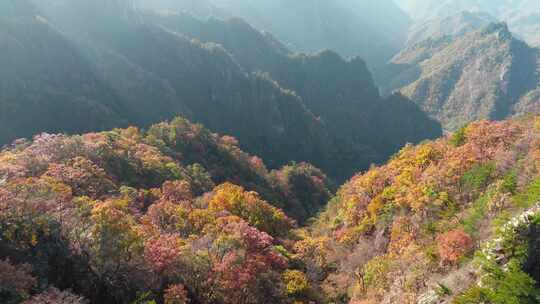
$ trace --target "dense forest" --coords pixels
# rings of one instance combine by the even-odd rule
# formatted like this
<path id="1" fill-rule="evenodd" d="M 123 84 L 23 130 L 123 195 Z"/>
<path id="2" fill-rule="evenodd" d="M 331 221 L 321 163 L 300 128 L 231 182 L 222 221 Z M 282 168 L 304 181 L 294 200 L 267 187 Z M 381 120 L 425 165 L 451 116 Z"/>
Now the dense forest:
<path id="1" fill-rule="evenodd" d="M 540 117 L 531 116 L 500 122 L 477 121 L 446 137 L 416 146 L 406 146 L 387 164 L 359 174 L 340 188 L 335 197 L 331 199 L 333 187 L 321 171 L 307 164 L 294 164 L 269 172 L 261 160 L 240 150 L 234 138 L 215 134 L 182 118 L 152 126 L 147 132 L 132 128 L 74 136 L 42 134 L 31 140 L 14 142 L 0 154 L 0 252 L 1 256 L 0 298 L 4 303 L 81 303 L 326 303 L 417 303 L 421 298 L 452 303 L 537 303 L 540 293 L 535 287 L 540 275 L 537 268 L 537 226 L 540 221 L 538 152 Z M 307 227 L 298 226 L 328 201 L 328 205 Z"/>
<path id="2" fill-rule="evenodd" d="M 181 0 L 3 0 L 0 5 L 0 304 L 25 304 L 540 304 L 540 114 L 540 51 L 534 47 L 537 5 L 530 1 L 476 1 L 387 0 L 381 1 Z"/>
<path id="3" fill-rule="evenodd" d="M 198 303 L 239 303 L 246 296 L 246 303 L 261 303 L 265 301 L 281 301 L 297 292 L 286 289 L 289 283 L 294 289 L 298 280 L 306 280 L 301 268 L 290 260 L 286 248 L 291 246 L 292 229 L 324 205 L 334 189 L 321 171 L 308 164 L 294 164 L 269 172 L 261 160 L 240 150 L 234 137 L 215 135 L 199 125 L 177 118 L 171 122 L 154 125 L 146 133 L 134 128 L 72 136 L 42 134 L 29 141 L 18 141 L 3 151 L 0 157 L 0 255 L 4 258 L 0 263 L 0 303 L 17 303 L 35 294 L 29 303 L 84 303 L 80 295 L 94 303 L 146 303 L 157 297 L 169 303 L 184 303 L 189 298 Z M 59 302 L 46 302 L 57 297 Z M 72 292 L 59 292 L 67 288 Z"/>

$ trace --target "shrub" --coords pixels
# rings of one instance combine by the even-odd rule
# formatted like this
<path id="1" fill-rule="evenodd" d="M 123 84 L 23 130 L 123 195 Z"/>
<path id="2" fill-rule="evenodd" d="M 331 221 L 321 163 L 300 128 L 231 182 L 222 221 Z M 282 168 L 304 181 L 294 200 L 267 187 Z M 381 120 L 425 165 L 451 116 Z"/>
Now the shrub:
<path id="1" fill-rule="evenodd" d="M 386 277 L 391 265 L 388 257 L 383 256 L 379 256 L 374 258 L 364 265 L 363 270 L 363 276 L 366 287 L 370 287 L 377 290 L 385 290 L 388 286 L 389 283 Z"/>
<path id="2" fill-rule="evenodd" d="M 529 207 L 536 203 L 540 200 L 540 177 L 539 179 L 535 179 L 527 188 L 525 191 L 519 194 L 514 197 L 514 202 L 517 206 L 525 208 Z"/>
<path id="3" fill-rule="evenodd" d="M 67 291 L 61 291 L 55 288 L 50 288 L 42 293 L 37 295 L 26 301 L 22 304 L 52 304 L 50 303 L 59 304 L 85 304 L 89 302 L 83 298 L 78 296 L 71 293 Z"/>
<path id="4" fill-rule="evenodd" d="M 467 216 L 463 219 L 462 224 L 465 232 L 472 235 L 476 232 L 478 222 L 483 219 L 486 214 L 486 210 L 490 199 L 491 199 L 491 194 L 489 190 L 488 192 L 479 197 L 472 205 Z"/>
<path id="5" fill-rule="evenodd" d="M 308 280 L 303 272 L 296 270 L 286 270 L 283 274 L 283 279 L 286 285 L 286 290 L 287 294 L 292 295 L 299 295 L 304 293 L 308 290 L 309 286 Z"/>
<path id="6" fill-rule="evenodd" d="M 451 145 L 454 147 L 458 147 L 464 145 L 466 141 L 466 126 L 463 126 L 453 134 L 452 135 L 449 140 L 450 145 Z"/>
<path id="7" fill-rule="evenodd" d="M 452 290 L 448 287 L 445 285 L 441 283 L 438 283 L 437 286 L 436 293 L 440 296 L 447 296 L 452 294 Z"/>
<path id="8" fill-rule="evenodd" d="M 186 291 L 183 285 L 180 284 L 170 285 L 169 288 L 165 291 L 164 300 L 165 304 L 185 304 L 189 303 L 189 299 Z"/>
<path id="9" fill-rule="evenodd" d="M 31 290 L 36 284 L 37 280 L 30 275 L 31 268 L 28 264 L 14 265 L 8 260 L 0 260 L 0 303 L 18 303 L 22 300 L 28 297 Z"/>
<path id="10" fill-rule="evenodd" d="M 471 237 L 461 229 L 457 229 L 440 235 L 437 238 L 438 248 L 439 254 L 443 263 L 447 263 L 452 264 L 456 262 L 466 253 L 471 249 L 473 245 L 473 241 Z"/>
<path id="11" fill-rule="evenodd" d="M 485 186 L 495 171 L 495 166 L 491 163 L 484 165 L 477 165 L 472 168 L 463 175 L 461 179 L 461 184 L 465 186 L 471 187 L 473 190 L 477 190 Z"/>
<path id="12" fill-rule="evenodd" d="M 484 303 L 488 303 L 489 299 L 487 294 L 487 290 L 483 288 L 476 286 L 471 288 L 464 293 L 458 296 L 454 299 L 453 304 L 469 304 Z"/>
<path id="13" fill-rule="evenodd" d="M 517 188 L 517 172 L 514 168 L 514 170 L 511 170 L 504 176 L 502 186 L 502 191 L 514 194 Z"/>

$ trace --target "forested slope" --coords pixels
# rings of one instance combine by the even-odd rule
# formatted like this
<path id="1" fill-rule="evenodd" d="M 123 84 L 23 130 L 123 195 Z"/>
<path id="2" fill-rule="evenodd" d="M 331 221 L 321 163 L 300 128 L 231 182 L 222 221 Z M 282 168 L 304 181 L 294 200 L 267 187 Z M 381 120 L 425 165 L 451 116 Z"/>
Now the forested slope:
<path id="1" fill-rule="evenodd" d="M 407 146 L 385 165 L 357 175 L 342 187 L 315 224 L 305 229 L 306 238 L 296 244 L 297 251 L 307 264 L 308 276 L 319 284 L 329 302 L 342 303 L 538 303 L 540 293 L 536 282 L 539 278 L 537 236 L 540 213 L 538 150 L 540 120 L 537 115 L 499 122 L 478 121 L 470 124 L 452 135 L 416 146 Z"/>
<path id="2" fill-rule="evenodd" d="M 87 303 L 129 303 L 139 301 L 146 304 L 153 299 L 170 303 L 188 303 L 188 298 L 197 303 L 240 303 L 283 302 L 290 298 L 308 298 L 287 289 L 288 284 L 304 277 L 302 270 L 292 260 L 286 248 L 292 248 L 289 238 L 296 223 L 315 213 L 332 195 L 332 187 L 321 171 L 307 164 L 294 164 L 269 173 L 261 159 L 240 151 L 234 138 L 214 134 L 181 118 L 155 125 L 145 132 L 132 128 L 73 136 L 42 134 L 29 141 L 18 141 L 0 153 L 0 302 L 17 303 L 32 296 L 28 303 Z"/>
<path id="3" fill-rule="evenodd" d="M 204 19 L 210 16 L 215 16 L 221 18 L 239 17 L 247 21 L 259 30 L 271 33 L 293 50 L 301 52 L 316 52 L 326 49 L 336 50 L 339 54 L 346 57 L 359 56 L 366 60 L 371 66 L 377 66 L 386 62 L 395 52 L 399 50 L 405 40 L 407 29 L 410 24 L 410 18 L 391 0 L 367 1 L 342 0 L 330 1 L 314 1 L 300 0 L 292 2 L 284 0 L 228 0 L 224 1 L 216 0 L 209 0 L 201 1 L 196 4 L 186 1 L 155 0 L 157 1 L 138 0 L 143 7 L 191 12 Z"/>
<path id="4" fill-rule="evenodd" d="M 19 141 L 0 152 L 0 299 L 5 303 L 32 303 L 54 299 L 55 303 L 153 303 L 332 303 L 482 303 L 538 303 L 537 237 L 540 209 L 538 150 L 540 117 L 530 116 L 499 122 L 475 122 L 444 138 L 404 148 L 388 163 L 355 176 L 332 197 L 332 186 L 321 171 L 307 164 L 294 164 L 269 173 L 261 160 L 241 151 L 233 138 L 214 134 L 181 118 L 152 126 L 147 132 L 132 128 L 75 136 L 40 134 L 31 141 Z M 300 229 L 296 226 L 327 202 L 326 210 Z"/>
<path id="5" fill-rule="evenodd" d="M 23 17 L 12 22 L 28 23 L 37 28 L 44 28 L 60 39 L 55 40 L 40 34 L 42 48 L 55 51 L 47 52 L 35 47 L 36 40 L 20 38 L 27 33 L 22 26 L 13 27 L 15 39 L 5 41 L 27 50 L 36 50 L 33 55 L 15 51 L 3 55 L 3 60 L 14 66 L 12 76 L 5 79 L 18 80 L 24 85 L 32 77 L 51 76 L 31 86 L 39 92 L 33 95 L 29 94 L 27 103 L 39 108 L 21 107 L 17 113 L 11 112 L 3 130 L 11 130 L 10 122 L 19 128 L 8 135 L 3 133 L 3 144 L 17 137 L 29 136 L 38 131 L 53 131 L 78 132 L 124 125 L 128 122 L 144 126 L 182 113 L 197 121 L 207 123 L 210 128 L 235 135 L 243 140 L 244 147 L 267 158 L 269 163 L 274 166 L 293 160 L 317 160 L 323 163 L 328 143 L 327 132 L 297 96 L 280 88 L 275 82 L 265 76 L 247 73 L 237 64 L 224 49 L 216 45 L 198 43 L 150 24 L 137 22 L 134 16 L 119 17 L 122 13 L 97 15 L 94 11 L 75 2 L 63 7 L 56 7 L 52 12 L 41 12 L 44 16 L 38 18 L 33 15 Z M 68 88 L 70 81 L 76 85 L 88 83 L 81 88 L 73 88 L 69 99 L 44 98 L 42 93 L 59 94 Z M 23 104 L 24 99 L 17 103 L 17 98 L 24 96 L 16 91 L 4 90 L 6 95 L 2 100 L 6 107 L 11 103 Z M 56 62 L 66 62 L 55 56 L 70 51 L 78 57 L 74 61 L 75 67 L 60 65 Z M 29 119 L 35 116 L 57 127 L 42 126 Z M 76 68 L 80 65 L 86 68 L 86 62 L 88 67 L 77 80 Z M 85 108 L 85 99 L 96 98 L 91 109 Z M 82 109 L 67 111 L 69 103 Z M 56 110 L 47 105 L 53 101 L 58 104 Z M 57 115 L 66 115 L 66 119 L 49 114 L 50 110 Z M 102 18 L 100 23 L 90 22 L 97 17 Z M 92 117 L 93 112 L 109 114 Z M 53 16 L 47 13 L 62 14 L 62 18 Z M 110 106 L 100 112 L 107 104 L 114 104 L 117 108 Z M 77 117 L 78 112 L 89 115 L 85 117 Z M 59 44 L 66 39 L 71 43 Z M 97 124 L 102 120 L 109 124 Z M 66 45 L 72 48 L 65 50 Z"/>

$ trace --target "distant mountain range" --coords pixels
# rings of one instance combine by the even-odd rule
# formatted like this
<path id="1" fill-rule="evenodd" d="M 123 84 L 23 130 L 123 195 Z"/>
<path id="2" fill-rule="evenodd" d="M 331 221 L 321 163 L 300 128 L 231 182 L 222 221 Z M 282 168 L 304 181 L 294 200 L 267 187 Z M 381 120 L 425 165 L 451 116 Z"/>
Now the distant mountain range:
<path id="1" fill-rule="evenodd" d="M 234 59 L 250 72 L 264 71 L 281 86 L 298 94 L 308 109 L 315 114 L 328 129 L 329 133 L 335 135 L 338 153 L 344 164 L 354 161 L 360 153 L 367 161 L 362 166 L 381 161 L 380 155 L 389 155 L 405 142 L 416 142 L 422 137 L 434 131 L 434 126 L 424 120 L 411 102 L 398 94 L 387 98 L 381 98 L 364 61 L 356 57 L 350 60 L 345 60 L 333 51 L 323 51 L 313 54 L 292 54 L 272 36 L 268 34 L 264 35 L 240 19 L 235 18 L 225 21 L 214 19 L 202 21 L 187 14 L 155 14 L 151 13 L 146 16 L 155 23 L 175 32 L 191 37 L 196 37 L 204 42 L 217 42 L 230 52 Z M 404 117 L 396 115 L 396 108 L 408 114 Z M 330 172 L 337 169 L 334 164 L 333 168 L 326 169 Z M 355 143 L 353 149 L 346 146 L 351 143 Z M 414 135 L 413 129 L 421 136 Z"/>
<path id="2" fill-rule="evenodd" d="M 201 21 L 186 14 L 159 14 L 137 11 L 127 2 L 56 1 L 52 3 L 37 0 L 33 3 L 26 1 L 4 1 L 0 41 L 7 50 L 2 57 L 3 67 L 1 107 L 6 110 L 2 112 L 0 142 L 6 143 L 18 137 L 31 135 L 41 131 L 74 133 L 134 124 L 145 127 L 155 122 L 181 115 L 203 124 L 212 130 L 237 137 L 248 152 L 259 155 L 273 168 L 291 161 L 308 161 L 320 167 L 337 179 L 348 178 L 353 172 L 386 159 L 404 144 L 438 136 L 441 131 L 440 126 L 429 118 L 413 103 L 398 95 L 382 99 L 364 62 L 358 58 L 346 60 L 330 50 L 312 55 L 295 55 L 271 35 L 261 33 L 239 19 Z"/>
<path id="3" fill-rule="evenodd" d="M 319 0 L 212 0 L 197 1 L 187 0 L 138 0 L 142 6 L 157 9 L 169 9 L 190 11 L 200 17 L 216 16 L 221 18 L 240 17 L 258 29 L 273 34 L 293 51 L 308 52 L 315 52 L 325 49 L 333 49 L 343 56 L 359 56 L 368 62 L 370 66 L 376 66 L 389 60 L 402 46 L 411 20 L 392 0 L 362 1 L 348 0 L 337 0 L 333 1 Z M 391 22 L 380 22 L 383 20 L 391 20 Z"/>
<path id="4" fill-rule="evenodd" d="M 405 48 L 409 47 L 428 39 L 438 39 L 446 36 L 459 37 L 476 30 L 491 23 L 498 22 L 496 18 L 487 13 L 479 12 L 475 13 L 467 11 L 461 11 L 454 15 L 439 18 L 435 18 L 424 21 L 420 21 L 416 23 L 410 28 Z"/>
<path id="5" fill-rule="evenodd" d="M 463 11 L 480 12 L 487 13 L 501 21 L 507 22 L 511 31 L 516 33 L 532 45 L 536 46 L 540 45 L 540 2 L 535 0 L 430 0 L 396 0 L 396 3 L 401 7 L 414 19 L 418 21 L 436 18 L 452 16 Z"/>

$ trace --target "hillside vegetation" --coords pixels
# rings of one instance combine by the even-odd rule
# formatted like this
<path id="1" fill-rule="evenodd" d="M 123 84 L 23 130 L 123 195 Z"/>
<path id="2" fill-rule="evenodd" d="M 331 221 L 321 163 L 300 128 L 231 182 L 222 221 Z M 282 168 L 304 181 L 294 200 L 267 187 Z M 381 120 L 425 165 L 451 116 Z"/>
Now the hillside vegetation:
<path id="1" fill-rule="evenodd" d="M 18 303 L 33 296 L 29 303 L 42 303 L 39 299 L 56 299 L 55 304 L 86 303 L 71 293 L 79 294 L 93 303 L 148 303 L 153 299 L 170 303 L 188 303 L 188 298 L 197 303 L 244 303 L 283 302 L 288 298 L 305 297 L 289 285 L 306 279 L 302 269 L 292 259 L 286 248 L 291 248 L 291 230 L 325 204 L 332 194 L 333 188 L 321 171 L 307 164 L 291 164 L 279 170 L 268 172 L 262 160 L 240 151 L 234 138 L 214 134 L 181 118 L 155 125 L 145 132 L 132 128 L 73 136 L 42 134 L 29 141 L 19 141 L 0 153 L 0 269 L 0 303 Z"/>
<path id="2" fill-rule="evenodd" d="M 380 93 L 368 68 L 383 61 L 403 41 L 407 22 L 391 1 L 361 1 L 203 0 L 7 0 L 0 2 L 0 114 L 0 304 L 540 304 L 540 114 L 540 94 L 539 51 L 516 38 L 505 23 L 493 23 L 490 15 L 470 11 L 421 22 L 411 29 L 406 46 L 375 74 L 383 85 Z M 509 1 L 432 1 L 402 0 L 401 5 L 418 5 L 430 14 L 468 4 L 502 14 Z M 385 16 L 394 16 L 398 20 L 379 27 Z M 530 1 L 512 1 L 520 9 Z M 338 50 L 319 50 L 329 44 Z M 338 188 L 333 182 L 348 180 Z"/>
<path id="3" fill-rule="evenodd" d="M 339 189 L 332 199 L 332 186 L 321 171 L 308 164 L 294 164 L 269 172 L 260 159 L 242 152 L 233 138 L 214 134 L 181 118 L 152 126 L 147 132 L 132 128 L 74 136 L 42 134 L 29 141 L 18 141 L 0 153 L 0 300 L 4 303 L 38 303 L 55 299 L 55 304 L 80 303 L 427 303 L 538 303 L 540 294 L 536 284 L 540 277 L 538 269 L 537 229 L 540 222 L 540 149 L 540 117 L 531 116 L 500 122 L 475 122 L 444 138 L 414 146 L 407 145 L 386 164 L 357 175 Z M 318 216 L 314 213 L 326 203 L 327 207 Z"/>
<path id="4" fill-rule="evenodd" d="M 331 302 L 350 303 L 540 303 L 536 280 L 540 278 L 537 266 L 538 251 L 536 234 L 539 215 L 538 203 L 540 199 L 538 156 L 540 118 L 531 116 L 502 122 L 476 121 L 447 137 L 415 146 L 407 146 L 384 166 L 376 167 L 356 176 L 342 187 L 315 224 L 305 230 L 306 238 L 297 243 L 296 248 L 307 263 L 308 275 L 321 283 L 320 287 Z"/>

